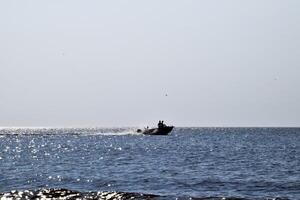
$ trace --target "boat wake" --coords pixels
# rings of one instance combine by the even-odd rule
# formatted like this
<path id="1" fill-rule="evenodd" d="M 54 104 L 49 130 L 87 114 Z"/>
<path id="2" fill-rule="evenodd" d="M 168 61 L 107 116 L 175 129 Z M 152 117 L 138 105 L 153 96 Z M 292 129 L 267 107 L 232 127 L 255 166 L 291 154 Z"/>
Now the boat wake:
<path id="1" fill-rule="evenodd" d="M 142 134 L 137 132 L 136 130 L 138 129 L 135 128 L 129 128 L 125 130 L 121 130 L 107 131 L 94 133 L 88 134 L 86 135 L 99 135 L 110 136 L 117 135 L 115 136 L 130 135 L 142 135 Z"/>
<path id="2" fill-rule="evenodd" d="M 136 131 L 138 129 L 133 127 L 125 128 L 45 128 L 39 127 L 41 128 L 1 128 L 0 131 L 0 137 L 3 137 L 7 135 L 84 135 L 88 136 L 95 135 L 111 136 L 115 135 L 117 136 L 128 135 L 142 135 Z"/>

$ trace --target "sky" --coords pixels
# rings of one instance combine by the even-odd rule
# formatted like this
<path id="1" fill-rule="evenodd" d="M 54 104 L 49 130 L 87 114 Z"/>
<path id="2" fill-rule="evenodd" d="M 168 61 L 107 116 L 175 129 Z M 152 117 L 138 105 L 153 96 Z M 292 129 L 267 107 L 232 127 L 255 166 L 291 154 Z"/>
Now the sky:
<path id="1" fill-rule="evenodd" d="M 53 0 L 49 1 L 37 0 L 0 0 L 0 127 L 30 126 L 46 127 L 98 126 L 102 127 L 156 125 L 159 119 L 169 124 L 181 126 L 300 126 L 300 0 L 222 0 L 153 0 L 149 1 L 133 0 L 100 1 L 96 0 Z"/>

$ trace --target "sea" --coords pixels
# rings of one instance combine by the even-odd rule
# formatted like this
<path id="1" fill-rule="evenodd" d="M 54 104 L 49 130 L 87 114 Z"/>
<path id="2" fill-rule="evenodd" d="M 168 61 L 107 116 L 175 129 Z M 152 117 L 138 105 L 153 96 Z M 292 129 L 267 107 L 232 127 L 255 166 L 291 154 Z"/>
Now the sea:
<path id="1" fill-rule="evenodd" d="M 260 200 L 300 200 L 300 128 L 207 128 L 177 127 L 167 136 L 148 136 L 136 133 L 136 128 L 0 128 L 0 199 L 144 199 L 168 199 L 241 200 L 255 199 Z"/>

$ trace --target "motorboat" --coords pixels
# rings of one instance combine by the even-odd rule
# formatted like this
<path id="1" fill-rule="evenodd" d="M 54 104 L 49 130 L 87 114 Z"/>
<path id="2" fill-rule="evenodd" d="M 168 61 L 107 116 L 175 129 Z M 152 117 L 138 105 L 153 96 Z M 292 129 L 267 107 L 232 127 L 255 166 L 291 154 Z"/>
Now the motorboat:
<path id="1" fill-rule="evenodd" d="M 140 129 L 137 130 L 138 133 L 141 133 L 145 135 L 167 135 L 173 130 L 174 126 L 168 126 L 165 125 L 161 126 L 157 128 L 145 128 L 144 130 Z"/>

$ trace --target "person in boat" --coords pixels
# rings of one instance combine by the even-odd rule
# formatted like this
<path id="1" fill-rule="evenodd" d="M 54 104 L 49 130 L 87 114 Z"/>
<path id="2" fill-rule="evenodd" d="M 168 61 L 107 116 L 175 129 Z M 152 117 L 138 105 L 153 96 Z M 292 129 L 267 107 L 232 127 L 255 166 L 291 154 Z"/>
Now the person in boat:
<path id="1" fill-rule="evenodd" d="M 166 125 L 165 126 L 164 121 L 159 121 L 158 126 L 158 128 L 162 128 L 167 126 Z"/>
<path id="2" fill-rule="evenodd" d="M 158 128 L 161 128 L 162 126 L 162 121 L 159 120 L 158 124 Z"/>

